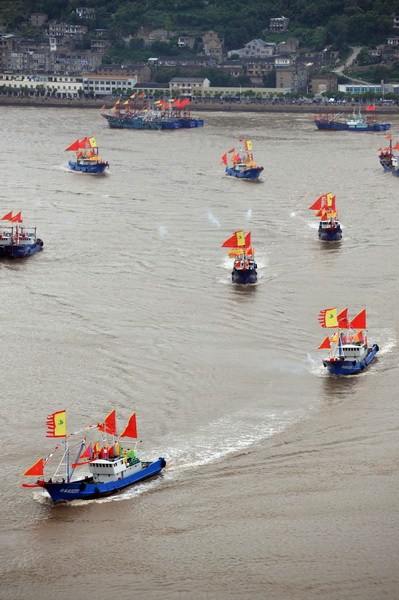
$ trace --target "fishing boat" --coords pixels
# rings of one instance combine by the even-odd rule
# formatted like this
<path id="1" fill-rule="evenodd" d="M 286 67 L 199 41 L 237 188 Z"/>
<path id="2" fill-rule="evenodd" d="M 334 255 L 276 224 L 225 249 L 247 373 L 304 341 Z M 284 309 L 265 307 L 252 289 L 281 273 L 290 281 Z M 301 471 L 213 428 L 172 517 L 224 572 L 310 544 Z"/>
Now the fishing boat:
<path id="1" fill-rule="evenodd" d="M 388 135 L 385 139 L 389 139 L 390 143 L 388 148 L 379 148 L 379 161 L 385 172 L 388 172 L 394 175 L 399 177 L 399 142 L 393 145 L 392 140 L 392 136 Z"/>
<path id="2" fill-rule="evenodd" d="M 251 140 L 244 140 L 240 138 L 239 142 L 244 142 L 244 147 L 239 151 L 237 153 L 234 147 L 226 153 L 222 155 L 222 162 L 225 166 L 225 173 L 228 175 L 247 180 L 254 180 L 258 179 L 260 174 L 264 169 L 264 168 L 255 164 L 253 157 L 252 148 L 252 144 Z M 229 163 L 228 157 L 231 153 L 231 166 Z"/>
<path id="3" fill-rule="evenodd" d="M 385 131 L 390 129 L 391 125 L 390 123 L 381 123 L 377 122 L 374 116 L 363 116 L 359 107 L 358 112 L 354 110 L 352 115 L 348 117 L 342 113 L 334 114 L 322 114 L 313 117 L 314 123 L 319 130 L 341 131 L 353 131 L 362 132 L 366 131 L 373 132 Z M 364 109 L 371 112 L 375 111 L 375 105 L 370 105 Z"/>
<path id="4" fill-rule="evenodd" d="M 42 488 L 47 492 L 54 503 L 76 500 L 87 500 L 111 495 L 160 473 L 167 464 L 163 457 L 150 461 L 143 461 L 136 455 L 137 437 L 136 414 L 131 415 L 124 430 L 118 435 L 116 428 L 116 410 L 111 411 L 103 423 L 86 427 L 71 434 L 67 434 L 66 409 L 50 414 L 47 418 L 47 432 L 46 437 L 64 439 L 45 458 L 41 458 L 22 475 L 38 477 L 34 483 L 23 483 L 23 487 L 33 488 L 38 487 Z M 62 449 L 62 457 L 53 475 L 47 478 L 44 473 L 45 469 L 53 455 Z M 72 451 L 71 440 L 83 432 L 86 434 L 78 444 L 75 462 L 71 462 L 70 456 Z M 97 429 L 103 433 L 102 441 L 93 443 L 87 441 L 87 432 L 91 429 Z M 122 446 L 122 441 L 126 438 L 136 440 L 135 447 Z M 75 477 L 75 469 L 82 467 L 86 469 L 85 475 Z"/>
<path id="5" fill-rule="evenodd" d="M 257 282 L 257 266 L 254 255 L 254 250 L 251 244 L 251 232 L 249 232 L 245 235 L 244 231 L 236 231 L 235 233 L 222 244 L 222 247 L 230 248 L 228 255 L 229 257 L 234 259 L 232 274 L 231 273 L 233 283 L 242 284 L 253 284 Z"/>
<path id="6" fill-rule="evenodd" d="M 319 239 L 326 241 L 337 241 L 342 239 L 342 228 L 337 218 L 336 197 L 331 192 L 320 196 L 308 209 L 316 211 L 316 216 L 320 217 L 318 232 Z"/>
<path id="7" fill-rule="evenodd" d="M 135 94 L 133 94 L 130 99 L 121 104 L 119 100 L 111 110 L 111 114 L 102 113 L 111 128 L 137 129 L 146 130 L 174 130 L 184 128 L 192 128 L 204 126 L 204 120 L 200 119 L 192 118 L 188 106 L 191 100 L 188 98 L 182 99 L 160 100 L 152 103 L 144 101 L 138 106 L 135 100 Z M 144 97 L 141 93 L 140 98 Z"/>
<path id="8" fill-rule="evenodd" d="M 44 245 L 42 240 L 37 237 L 37 232 L 36 227 L 27 227 L 22 225 L 23 221 L 21 211 L 13 215 L 12 210 L 0 219 L 1 222 L 7 222 L 7 224 L 3 223 L 0 224 L 0 257 L 11 258 L 23 258 L 31 256 L 42 250 Z"/>
<path id="9" fill-rule="evenodd" d="M 109 168 L 109 163 L 101 159 L 96 141 L 94 137 L 86 137 L 81 140 L 77 139 L 65 151 L 75 151 L 76 155 L 76 160 L 70 160 L 68 163 L 70 170 L 91 174 L 100 174 L 104 173 L 105 169 Z"/>
<path id="10" fill-rule="evenodd" d="M 356 374 L 364 371 L 375 358 L 379 349 L 377 344 L 369 344 L 366 331 L 366 308 L 359 313 L 349 322 L 347 314 L 349 310 L 346 308 L 338 314 L 336 308 L 328 308 L 319 312 L 319 322 L 322 327 L 335 328 L 336 330 L 332 336 L 327 336 L 317 349 L 329 349 L 329 355 L 322 360 L 323 365 L 330 374 L 339 376 Z"/>

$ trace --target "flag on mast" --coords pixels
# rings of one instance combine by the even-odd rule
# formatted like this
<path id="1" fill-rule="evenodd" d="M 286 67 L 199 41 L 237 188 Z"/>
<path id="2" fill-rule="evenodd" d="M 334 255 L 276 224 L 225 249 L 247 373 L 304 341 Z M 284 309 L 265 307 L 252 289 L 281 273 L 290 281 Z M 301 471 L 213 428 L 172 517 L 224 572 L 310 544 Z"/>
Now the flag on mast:
<path id="1" fill-rule="evenodd" d="M 116 422 L 116 410 L 114 409 L 107 415 L 102 424 L 98 424 L 97 427 L 99 430 L 105 433 L 112 435 L 117 435 Z"/>
<path id="2" fill-rule="evenodd" d="M 134 412 L 129 419 L 128 423 L 124 430 L 120 435 L 119 437 L 128 437 L 133 439 L 137 439 L 137 430 L 136 415 Z"/>
<path id="3" fill-rule="evenodd" d="M 28 470 L 23 473 L 23 476 L 40 476 L 44 474 L 44 462 L 43 458 L 41 458 L 33 464 Z"/>
<path id="4" fill-rule="evenodd" d="M 319 322 L 323 328 L 333 328 L 338 327 L 337 308 L 326 308 L 328 309 L 321 310 L 318 318 Z"/>
<path id="5" fill-rule="evenodd" d="M 62 410 L 48 415 L 46 422 L 47 430 L 46 437 L 67 437 L 66 428 L 66 410 Z"/>

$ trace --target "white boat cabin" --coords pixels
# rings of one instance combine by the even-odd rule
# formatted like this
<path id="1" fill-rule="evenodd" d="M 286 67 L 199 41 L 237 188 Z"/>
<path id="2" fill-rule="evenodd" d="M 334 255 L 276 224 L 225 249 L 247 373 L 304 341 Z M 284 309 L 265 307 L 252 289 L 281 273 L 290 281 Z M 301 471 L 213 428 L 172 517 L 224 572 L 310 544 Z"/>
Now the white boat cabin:
<path id="1" fill-rule="evenodd" d="M 352 360 L 360 361 L 367 352 L 367 347 L 366 343 L 362 342 L 354 343 L 343 344 L 342 347 L 344 358 L 346 360 Z"/>
<path id="2" fill-rule="evenodd" d="M 321 221 L 320 222 L 320 228 L 323 229 L 327 229 L 329 230 L 335 228 L 333 229 L 337 229 L 340 225 L 339 221 L 335 219 L 327 219 L 329 220 Z"/>
<path id="3" fill-rule="evenodd" d="M 109 460 L 105 459 L 99 459 L 92 461 L 89 465 L 89 470 L 93 478 L 94 483 L 104 483 L 119 480 L 137 471 L 142 470 L 141 461 L 137 458 L 129 461 L 129 459 L 125 457 L 117 457 L 119 458 Z"/>
<path id="4" fill-rule="evenodd" d="M 8 226 L 0 226 L 0 246 L 17 245 L 30 245 L 36 243 L 36 227 L 30 228 L 22 227 L 14 226 L 16 227 Z"/>

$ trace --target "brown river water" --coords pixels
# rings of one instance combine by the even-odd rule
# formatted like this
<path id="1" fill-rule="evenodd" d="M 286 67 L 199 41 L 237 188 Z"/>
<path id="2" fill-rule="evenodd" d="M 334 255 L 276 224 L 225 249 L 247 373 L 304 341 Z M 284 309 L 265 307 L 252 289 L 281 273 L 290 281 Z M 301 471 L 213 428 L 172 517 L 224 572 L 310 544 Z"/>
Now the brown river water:
<path id="1" fill-rule="evenodd" d="M 153 599 L 393 600 L 399 597 L 398 558 L 398 298 L 399 179 L 381 171 L 376 148 L 387 145 L 384 133 L 318 132 L 307 114 L 205 113 L 205 128 L 170 132 L 110 130 L 98 110 L 1 107 L 1 211 L 22 211 L 26 224 L 37 225 L 45 250 L 26 261 L 0 261 L 2 342 L 0 437 L 2 441 L 0 572 L 0 599 L 9 600 L 118 598 Z M 21 489 L 21 473 L 55 446 L 45 435 L 46 415 L 66 407 L 70 431 L 100 421 L 115 407 L 120 428 L 136 410 L 143 458 L 165 457 L 168 465 L 162 475 L 110 498 L 52 507 L 41 491 Z M 319 310 L 330 306 L 349 307 L 351 317 L 366 306 L 370 339 L 380 345 L 378 359 L 362 374 L 346 378 L 327 377 L 321 364 L 322 352 L 315 350 L 326 334 L 317 321 Z M 233 287 L 223 242 L 235 229 L 251 230 L 258 264 L 258 284 L 249 288 Z M 104 177 L 68 173 L 66 146 L 84 135 L 94 135 L 111 170 Z M 252 140 L 255 160 L 266 168 L 257 184 L 226 177 L 219 157 L 245 136 Z M 317 239 L 317 221 L 308 207 L 322 192 L 335 192 L 343 231 L 342 243 L 324 244 Z M 391 131 L 398 140 L 399 119 L 395 116 Z"/>

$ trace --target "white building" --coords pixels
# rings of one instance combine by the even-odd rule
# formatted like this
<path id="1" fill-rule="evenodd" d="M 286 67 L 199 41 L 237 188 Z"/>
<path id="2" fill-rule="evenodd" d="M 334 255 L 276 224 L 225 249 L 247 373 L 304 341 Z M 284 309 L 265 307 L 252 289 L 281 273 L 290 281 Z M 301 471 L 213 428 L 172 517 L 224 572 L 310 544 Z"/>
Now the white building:
<path id="1" fill-rule="evenodd" d="M 137 75 L 96 75 L 87 74 L 82 75 L 83 91 L 86 93 L 92 92 L 96 96 L 106 96 L 114 93 L 122 95 L 125 94 L 128 90 L 132 90 L 137 83 Z"/>
<path id="2" fill-rule="evenodd" d="M 29 92 L 33 94 L 38 90 L 42 92 L 44 87 L 44 93 L 51 93 L 62 98 L 79 98 L 79 92 L 83 87 L 81 78 L 66 76 L 42 75 L 33 76 L 25 74 L 14 74 L 0 73 L 0 85 L 4 85 L 14 92 L 19 92 L 28 88 Z"/>
<path id="3" fill-rule="evenodd" d="M 175 97 L 192 96 L 199 92 L 204 92 L 210 85 L 210 81 L 206 78 L 193 78 L 175 77 L 170 80 L 169 85 L 171 96 Z"/>
<path id="4" fill-rule="evenodd" d="M 272 56 L 276 54 L 276 44 L 266 42 L 260 39 L 254 39 L 246 44 L 243 48 L 236 50 L 232 50 L 228 52 L 228 56 L 237 55 L 241 58 L 260 58 Z"/>

